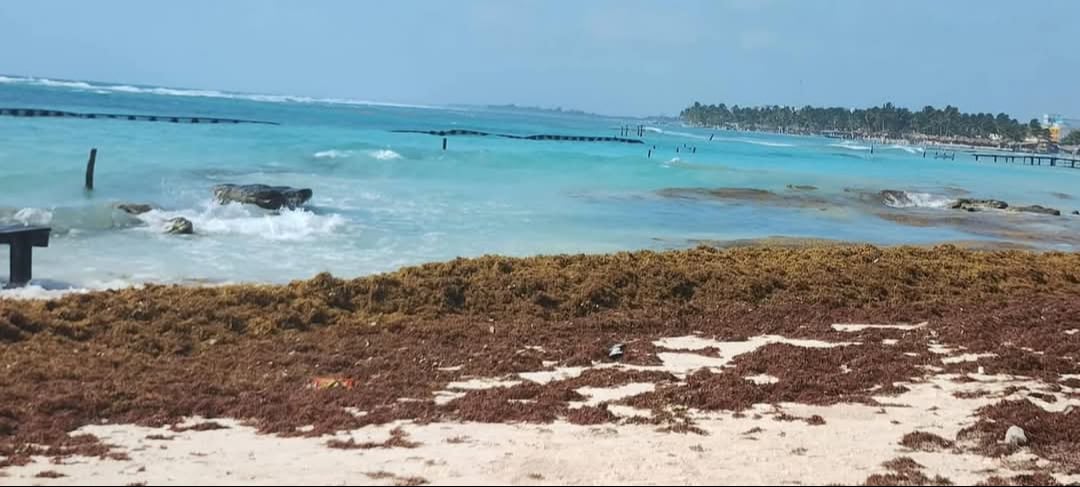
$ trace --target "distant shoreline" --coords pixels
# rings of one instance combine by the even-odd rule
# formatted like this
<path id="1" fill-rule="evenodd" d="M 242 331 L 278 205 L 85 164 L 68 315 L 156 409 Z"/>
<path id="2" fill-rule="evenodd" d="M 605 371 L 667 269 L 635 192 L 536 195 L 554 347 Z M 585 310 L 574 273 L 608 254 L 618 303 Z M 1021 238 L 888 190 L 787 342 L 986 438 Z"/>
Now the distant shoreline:
<path id="1" fill-rule="evenodd" d="M 729 128 L 704 126 L 683 121 L 684 126 L 706 129 L 712 129 L 740 133 L 757 133 L 803 137 L 819 137 L 875 144 L 892 144 L 931 149 L 952 150 L 968 152 L 985 151 L 1024 155 L 1044 155 L 1048 153 L 1034 150 L 1024 150 L 1006 146 L 990 144 L 978 144 L 961 142 L 932 140 L 932 136 L 921 134 L 911 134 L 915 137 L 890 138 L 882 136 L 868 136 L 860 133 L 850 137 L 830 137 L 827 131 L 795 131 Z M 1080 147 L 1061 146 L 1057 154 L 1066 154 L 1073 155 L 1080 154 Z M 925 139 L 924 143 L 916 139 L 921 137 Z"/>

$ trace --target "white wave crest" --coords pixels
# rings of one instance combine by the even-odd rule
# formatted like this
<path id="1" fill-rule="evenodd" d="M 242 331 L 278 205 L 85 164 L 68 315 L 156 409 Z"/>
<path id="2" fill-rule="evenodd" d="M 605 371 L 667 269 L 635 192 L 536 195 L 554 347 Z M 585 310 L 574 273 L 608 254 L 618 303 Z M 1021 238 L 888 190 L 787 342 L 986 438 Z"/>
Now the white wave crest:
<path id="1" fill-rule="evenodd" d="M 31 284 L 23 287 L 8 289 L 0 289 L 0 299 L 31 300 L 47 300 L 56 299 L 71 294 L 84 294 L 90 292 L 90 289 L 84 288 L 74 288 L 52 289 L 46 287 L 35 283 L 31 280 Z"/>
<path id="2" fill-rule="evenodd" d="M 38 208 L 21 208 L 14 213 L 11 218 L 13 220 L 24 225 L 47 225 L 51 223 L 53 219 L 53 213 L 49 210 Z"/>
<path id="3" fill-rule="evenodd" d="M 755 145 L 771 147 L 794 147 L 794 144 L 778 142 L 772 142 L 753 139 L 740 138 L 738 139 L 732 139 L 736 141 Z"/>
<path id="4" fill-rule="evenodd" d="M 145 87 L 91 83 L 80 81 L 54 80 L 46 78 L 20 77 L 0 77 L 0 82 L 82 90 L 89 90 L 95 93 L 111 93 L 148 94 L 166 96 L 199 97 L 231 99 L 276 103 L 315 103 L 366 106 L 379 106 L 403 108 L 436 109 L 447 109 L 447 107 L 428 105 L 385 102 L 339 98 L 319 98 L 303 96 L 227 92 L 215 90 L 185 89 L 158 87 Z"/>
<path id="5" fill-rule="evenodd" d="M 922 148 L 915 147 L 904 145 L 900 145 L 896 144 L 887 147 L 888 149 L 897 150 L 902 150 L 911 154 L 918 154 L 923 152 Z"/>
<path id="6" fill-rule="evenodd" d="M 42 86 L 81 89 L 92 89 L 95 87 L 88 83 L 79 81 L 65 81 L 45 79 L 40 79 L 36 81 Z"/>
<path id="7" fill-rule="evenodd" d="M 675 131 L 663 131 L 662 133 L 676 136 L 695 139 L 700 140 L 709 140 L 709 137 L 697 134 Z"/>
<path id="8" fill-rule="evenodd" d="M 846 142 L 836 143 L 829 144 L 830 147 L 834 147 L 846 149 L 851 150 L 864 151 L 868 151 L 872 148 L 869 146 L 863 145 Z"/>
<path id="9" fill-rule="evenodd" d="M 332 234 L 345 225 L 345 219 L 338 214 L 321 215 L 304 209 L 282 210 L 274 214 L 267 211 L 238 204 L 219 205 L 210 202 L 204 208 L 196 210 L 167 211 L 157 210 L 142 214 L 138 218 L 147 224 L 146 231 L 161 232 L 169 219 L 182 216 L 192 222 L 195 233 L 201 235 L 242 235 L 277 241 L 299 241 Z"/>
<path id="10" fill-rule="evenodd" d="M 346 158 L 351 156 L 354 152 L 347 150 L 342 150 L 330 149 L 332 150 L 321 151 L 314 153 L 313 157 L 317 159 L 331 159 Z"/>
<path id="11" fill-rule="evenodd" d="M 952 205 L 955 200 L 946 196 L 922 192 L 911 192 L 905 191 L 899 196 L 895 196 L 891 193 L 885 193 L 883 196 L 883 201 L 885 205 L 895 208 L 946 208 Z"/>
<path id="12" fill-rule="evenodd" d="M 381 149 L 368 152 L 368 155 L 378 160 L 392 160 L 401 159 L 402 157 L 400 154 L 392 150 L 386 149 Z"/>

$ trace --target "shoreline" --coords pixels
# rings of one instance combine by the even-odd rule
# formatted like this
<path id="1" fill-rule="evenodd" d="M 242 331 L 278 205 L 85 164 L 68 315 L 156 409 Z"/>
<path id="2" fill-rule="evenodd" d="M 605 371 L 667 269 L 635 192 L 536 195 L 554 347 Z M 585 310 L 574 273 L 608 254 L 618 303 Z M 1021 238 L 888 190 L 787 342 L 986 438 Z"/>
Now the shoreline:
<path id="1" fill-rule="evenodd" d="M 1028 155 L 1043 156 L 1054 153 L 1012 149 L 1006 146 L 990 144 L 978 144 L 955 142 L 933 141 L 927 136 L 922 142 L 908 138 L 901 138 L 897 139 L 878 137 L 830 137 L 823 132 L 788 132 L 777 130 L 734 129 L 703 126 L 679 122 L 688 127 L 715 130 L 736 133 L 751 134 L 755 133 L 796 137 L 809 137 L 824 138 L 832 140 L 848 141 L 877 144 L 890 144 L 904 146 L 926 150 L 953 150 L 967 152 L 987 151 L 987 152 L 1021 156 Z M 1055 153 L 1063 155 L 1077 155 L 1079 149 L 1074 147 L 1074 152 L 1063 150 Z"/>
<path id="2" fill-rule="evenodd" d="M 1003 479 L 1079 480 L 1075 439 L 1067 433 L 1080 425 L 1080 253 L 827 245 L 798 248 L 757 247 L 516 258 L 490 256 L 407 267 L 395 272 L 348 280 L 322 275 L 284 285 L 158 286 L 74 295 L 50 301 L 0 300 L 0 363 L 9 364 L 0 385 L 0 453 L 0 484 L 251 482 L 283 484 L 307 477 L 313 483 L 401 484 L 480 482 L 638 483 L 663 476 L 685 482 L 927 483 L 938 476 L 962 483 Z M 1010 448 L 999 445 L 1009 424 L 1030 432 L 1030 444 Z M 601 450 L 610 460 L 583 463 Z M 700 469 L 700 461 L 725 468 Z"/>

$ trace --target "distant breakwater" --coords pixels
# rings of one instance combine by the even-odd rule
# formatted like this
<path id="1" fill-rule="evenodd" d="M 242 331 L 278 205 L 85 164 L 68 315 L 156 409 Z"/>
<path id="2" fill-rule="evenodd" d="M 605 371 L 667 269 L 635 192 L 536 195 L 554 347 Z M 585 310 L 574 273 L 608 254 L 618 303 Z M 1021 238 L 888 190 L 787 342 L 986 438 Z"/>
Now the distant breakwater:
<path id="1" fill-rule="evenodd" d="M 615 142 L 633 144 L 644 144 L 643 140 L 618 137 L 596 136 L 581 136 L 549 134 L 527 135 L 527 136 L 508 134 L 491 133 L 487 132 L 470 130 L 454 129 L 452 130 L 439 131 L 429 130 L 391 130 L 395 133 L 413 133 L 440 136 L 442 137 L 455 136 L 488 136 L 522 140 L 574 141 L 583 142 Z"/>
<path id="2" fill-rule="evenodd" d="M 276 122 L 212 117 L 132 114 L 96 113 L 88 113 L 28 108 L 0 108 L 0 116 L 26 117 L 59 118 L 106 119 L 151 122 L 184 123 L 191 124 L 253 124 L 280 125 Z"/>

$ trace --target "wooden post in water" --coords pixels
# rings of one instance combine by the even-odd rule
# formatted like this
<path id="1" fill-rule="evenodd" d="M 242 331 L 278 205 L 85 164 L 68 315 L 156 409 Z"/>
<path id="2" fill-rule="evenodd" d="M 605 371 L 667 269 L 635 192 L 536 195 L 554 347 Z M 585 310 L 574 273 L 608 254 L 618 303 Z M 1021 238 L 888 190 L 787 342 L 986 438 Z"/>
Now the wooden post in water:
<path id="1" fill-rule="evenodd" d="M 445 137 L 443 137 L 442 142 L 442 149 L 444 152 L 447 148 L 447 138 Z"/>
<path id="2" fill-rule="evenodd" d="M 85 179 L 85 190 L 89 191 L 93 190 L 94 182 L 94 172 L 97 150 L 96 148 L 92 148 L 90 152 L 86 168 Z"/>

